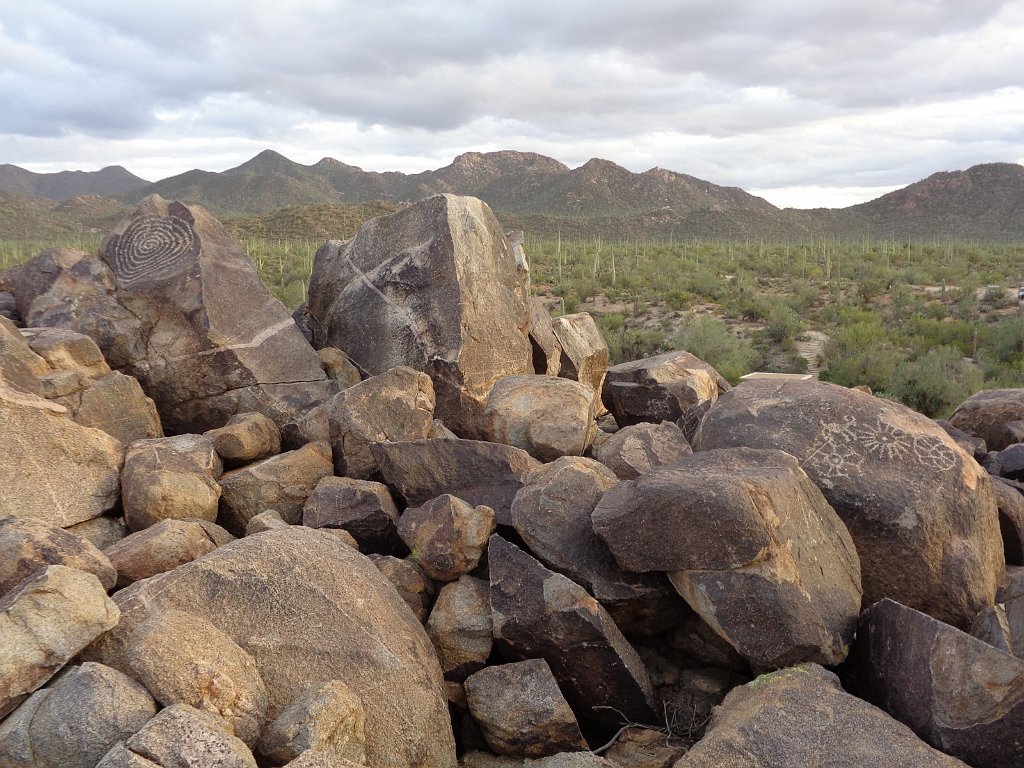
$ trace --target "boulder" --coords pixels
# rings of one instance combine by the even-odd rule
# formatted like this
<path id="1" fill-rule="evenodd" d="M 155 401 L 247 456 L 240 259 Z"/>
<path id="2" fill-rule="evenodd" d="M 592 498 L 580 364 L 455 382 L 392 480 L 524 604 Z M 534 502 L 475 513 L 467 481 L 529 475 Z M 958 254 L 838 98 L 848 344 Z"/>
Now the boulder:
<path id="1" fill-rule="evenodd" d="M 779 668 L 807 660 L 835 666 L 844 659 L 855 631 L 861 603 L 860 567 L 854 544 L 838 516 L 792 456 L 781 451 L 738 448 L 702 452 L 620 484 L 604 494 L 593 512 L 594 529 L 624 569 L 637 572 L 664 571 L 693 609 L 757 668 Z"/>
<path id="2" fill-rule="evenodd" d="M 856 649 L 858 683 L 865 697 L 899 719 L 931 745 L 978 768 L 1010 768 L 1024 763 L 1024 662 L 976 638 L 924 614 L 887 599 L 864 611 Z"/>
<path id="3" fill-rule="evenodd" d="M 6 318 L 0 318 L 0 385 L 9 387 L 38 396 L 44 395 L 40 378 L 52 372 L 48 363 L 31 349 L 18 328 Z"/>
<path id="4" fill-rule="evenodd" d="M 270 418 L 260 413 L 243 413 L 231 417 L 225 426 L 207 432 L 206 436 L 210 438 L 217 453 L 224 461 L 237 464 L 250 462 L 268 458 L 279 453 L 281 449 L 281 437 L 279 428 Z"/>
<path id="5" fill-rule="evenodd" d="M 138 381 L 119 372 L 111 372 L 104 376 L 87 382 L 85 387 L 52 399 L 56 402 L 67 407 L 70 418 L 81 425 L 101 429 L 125 444 L 144 439 L 162 437 L 163 431 L 155 404 L 144 392 Z"/>
<path id="6" fill-rule="evenodd" d="M 1006 612 L 1002 606 L 997 604 L 989 607 L 978 614 L 970 628 L 970 634 L 988 644 L 1008 654 L 1017 655 L 1013 649 L 1012 633 Z"/>
<path id="7" fill-rule="evenodd" d="M 493 642 L 493 628 L 490 610 L 488 582 L 464 574 L 453 582 L 444 585 L 438 594 L 426 625 L 427 631 L 436 651 L 446 681 L 463 682 L 465 678 L 483 668 L 491 654 Z"/>
<path id="8" fill-rule="evenodd" d="M 403 559 L 393 556 L 373 554 L 370 559 L 422 624 L 427 621 L 436 592 L 436 586 L 419 565 L 410 559 Z"/>
<path id="9" fill-rule="evenodd" d="M 561 456 L 583 454 L 593 441 L 597 433 L 595 402 L 590 389 L 585 385 L 575 381 L 543 375 L 522 375 L 502 378 L 495 383 L 487 399 L 484 410 L 488 440 L 518 447 L 541 461 L 551 461 Z"/>
<path id="10" fill-rule="evenodd" d="M 270 530 L 276 530 L 287 529 L 291 527 L 289 523 L 285 522 L 277 512 L 273 510 L 268 510 L 253 516 L 246 525 L 245 536 L 253 535 Z"/>
<path id="11" fill-rule="evenodd" d="M 639 655 L 628 643 L 605 610 L 581 587 L 566 577 L 546 569 L 535 559 L 496 534 L 491 537 L 488 549 L 491 606 L 494 636 L 505 659 L 511 661 L 539 658 L 547 661 L 562 691 L 577 717 L 598 728 L 613 730 L 620 726 L 622 717 L 637 723 L 654 723 L 653 688 Z"/>
<path id="12" fill-rule="evenodd" d="M 65 530 L 89 542 L 98 549 L 102 551 L 128 535 L 129 531 L 122 517 L 107 514 L 70 526 Z"/>
<path id="13" fill-rule="evenodd" d="M 256 762 L 246 745 L 232 734 L 230 725 L 217 716 L 183 704 L 176 704 L 163 710 L 120 747 L 111 751 L 96 768 L 127 768 L 131 766 L 169 768 L 256 768 Z M 149 762 L 139 762 L 137 757 Z"/>
<path id="14" fill-rule="evenodd" d="M 348 760 L 361 765 L 365 759 L 365 714 L 361 701 L 343 681 L 333 680 L 308 687 L 268 726 L 259 744 L 259 752 L 275 762 L 284 763 L 295 759 L 305 752 L 323 753 L 339 760 Z"/>
<path id="15" fill-rule="evenodd" d="M 552 329 L 562 351 L 559 372 L 559 376 L 580 382 L 592 390 L 599 410 L 601 409 L 601 393 L 609 359 L 609 350 L 599 329 L 591 316 L 586 312 L 558 316 L 552 320 Z"/>
<path id="16" fill-rule="evenodd" d="M 1014 566 L 1024 566 L 1024 494 L 1016 487 L 1000 479 L 994 479 L 993 486 L 996 496 L 1000 530 L 1003 543 L 1004 558 L 1007 565 Z"/>
<path id="17" fill-rule="evenodd" d="M 1021 442 L 1021 429 L 1017 422 L 1024 421 L 1024 388 L 986 390 L 976 393 L 958 406 L 949 420 L 951 425 L 985 441 L 989 451 L 1000 451 L 1012 444 Z"/>
<path id="18" fill-rule="evenodd" d="M 275 509 L 288 524 L 297 524 L 301 521 L 303 506 L 318 483 L 333 472 L 330 446 L 326 443 L 319 442 L 308 444 L 297 450 L 287 452 L 224 474 L 220 479 L 221 490 L 219 520 L 224 527 L 235 535 L 242 535 L 249 520 L 256 515 L 268 509 Z"/>
<path id="19" fill-rule="evenodd" d="M 234 735 L 251 747 L 260 736 L 269 702 L 266 687 L 259 674 L 254 658 L 208 621 L 194 615 L 171 609 L 155 611 L 136 628 L 130 637 L 126 657 L 134 677 L 148 689 L 163 707 L 185 704 L 221 717 L 231 726 Z"/>
<path id="20" fill-rule="evenodd" d="M 370 449 L 371 445 L 378 442 L 397 442 L 428 438 L 433 428 L 434 394 L 430 377 L 404 365 L 365 380 L 333 396 L 323 406 L 327 417 L 336 474 L 364 480 L 376 477 L 378 473 L 377 463 Z"/>
<path id="21" fill-rule="evenodd" d="M 175 437 L 137 441 L 128 447 L 124 468 L 121 477 L 122 503 L 126 523 L 131 530 L 140 531 L 165 520 L 194 519 L 216 521 L 222 489 L 215 478 L 220 475 L 221 463 L 214 453 L 211 438 L 194 435 L 179 435 Z"/>
<path id="22" fill-rule="evenodd" d="M 105 590 L 113 589 L 118 575 L 107 557 L 96 547 L 84 538 L 36 520 L 5 515 L 0 517 L 0 551 L 3 555 L 0 559 L 0 596 L 4 595 L 36 571 L 50 565 L 61 565 L 94 574 L 99 580 Z"/>
<path id="23" fill-rule="evenodd" d="M 152 696 L 142 685 L 118 671 L 100 664 L 87 662 L 79 666 L 71 667 L 50 686 L 37 692 L 0 725 L 0 765 L 37 768 L 93 768 L 116 743 L 132 736 L 156 714 L 157 706 Z"/>
<path id="24" fill-rule="evenodd" d="M 104 552 L 117 571 L 117 587 L 122 588 L 134 582 L 171 570 L 211 552 L 219 546 L 199 521 L 168 519 L 121 539 Z"/>
<path id="25" fill-rule="evenodd" d="M 25 696 L 38 688 L 80 651 L 97 637 L 118 623 L 119 608 L 107 596 L 105 590 L 96 575 L 61 565 L 51 565 L 34 573 L 0 599 L 0 718 L 10 712 Z"/>
<path id="26" fill-rule="evenodd" d="M 405 554 L 407 550 L 398 533 L 396 526 L 399 514 L 388 488 L 380 483 L 343 477 L 328 476 L 319 481 L 303 507 L 302 524 L 314 528 L 344 529 L 350 533 L 363 553 Z"/>
<path id="27" fill-rule="evenodd" d="M 1024 481 L 1024 443 L 1015 443 L 997 452 L 990 452 L 981 463 L 989 473 L 1004 478 L 1020 482 Z"/>
<path id="28" fill-rule="evenodd" d="M 0 432 L 4 437 L 4 450 L 0 458 L 0 513 L 39 520 L 54 527 L 66 527 L 98 516 L 115 505 L 119 496 L 119 474 L 125 453 L 120 442 L 103 431 L 79 425 L 67 417 L 65 408 L 29 394 L 0 385 Z"/>
<path id="29" fill-rule="evenodd" d="M 691 446 L 701 423 L 704 417 L 715 401 L 707 400 L 687 408 L 677 422 L 686 439 Z"/>
<path id="30" fill-rule="evenodd" d="M 494 509 L 499 524 L 510 525 L 510 506 L 515 495 L 521 487 L 525 474 L 541 464 L 524 451 L 515 447 L 471 440 L 435 438 L 408 442 L 375 444 L 372 449 L 385 483 L 409 505 L 421 505 L 445 493 L 457 496 L 473 506 L 484 505 Z"/>
<path id="31" fill-rule="evenodd" d="M 693 452 L 682 431 L 674 422 L 663 421 L 659 424 L 639 423 L 624 427 L 608 437 L 599 447 L 595 445 L 592 451 L 593 458 L 610 468 L 620 480 L 630 480 L 653 468 L 672 463 Z"/>
<path id="32" fill-rule="evenodd" d="M 836 676 L 815 664 L 807 663 L 759 677 L 749 684 L 733 689 L 713 715 L 705 735 L 673 768 L 720 768 L 724 767 L 793 768 L 797 766 L 828 766 L 834 768 L 965 768 L 964 763 L 935 750 L 916 737 L 911 730 L 871 705 L 844 692 Z"/>
<path id="33" fill-rule="evenodd" d="M 573 751 L 587 751 L 589 747 L 583 738 L 575 716 L 562 694 L 548 664 L 541 658 L 515 663 L 488 667 L 466 678 L 465 689 L 470 713 L 480 726 L 488 746 L 498 754 L 521 758 L 540 757 Z"/>
<path id="34" fill-rule="evenodd" d="M 527 304 L 530 322 L 528 335 L 532 350 L 533 373 L 551 376 L 558 376 L 560 371 L 562 350 L 553 330 L 552 319 L 550 314 L 543 302 L 537 296 L 530 296 Z"/>
<path id="35" fill-rule="evenodd" d="M 99 379 L 112 372 L 99 347 L 91 337 L 65 328 L 51 328 L 44 327 L 23 329 L 22 333 L 33 351 L 44 359 L 53 371 L 77 371 L 87 380 Z"/>
<path id="36" fill-rule="evenodd" d="M 359 383 L 362 379 L 359 370 L 342 350 L 332 347 L 324 347 L 317 350 L 322 366 L 328 377 L 336 383 L 339 392 Z"/>
<path id="37" fill-rule="evenodd" d="M 899 404 L 824 382 L 762 379 L 748 381 L 720 397 L 705 416 L 693 443 L 696 452 L 728 447 L 780 448 L 795 456 L 849 529 L 861 562 L 865 606 L 888 596 L 957 626 L 968 626 L 978 612 L 992 603 L 1004 568 L 995 497 L 988 475 L 933 421 Z"/>
<path id="38" fill-rule="evenodd" d="M 980 462 L 988 452 L 985 441 L 981 438 L 973 436 L 964 431 L 953 426 L 950 422 L 943 420 L 936 420 L 936 423 L 954 439 L 967 453 L 971 455 Z"/>
<path id="39" fill-rule="evenodd" d="M 333 346 L 342 349 L 361 370 L 375 376 L 401 364 L 429 374 L 433 381 L 438 418 L 463 438 L 484 438 L 482 407 L 493 383 L 502 377 L 532 371 L 525 291 L 518 278 L 512 250 L 490 208 L 478 199 L 445 194 L 433 196 L 391 215 L 379 217 L 364 224 L 355 237 L 348 242 L 328 241 L 317 252 L 310 281 L 308 307 L 316 347 Z"/>
<path id="40" fill-rule="evenodd" d="M 7 291 L 0 291 L 0 317 L 13 321 L 19 318 L 17 311 L 17 307 L 15 297 Z"/>
<path id="41" fill-rule="evenodd" d="M 399 765 L 455 766 L 454 742 L 437 659 L 427 635 L 406 604 L 367 558 L 320 531 L 293 525 L 289 530 L 271 531 L 232 542 L 198 560 L 125 589 L 115 596 L 122 609 L 122 621 L 89 649 L 90 658 L 123 667 L 133 631 L 154 612 L 171 608 L 206 619 L 253 657 L 269 695 L 267 718 L 272 721 L 311 684 L 342 679 L 362 702 L 366 715 L 366 764 L 371 768 Z"/>
<path id="42" fill-rule="evenodd" d="M 685 604 L 663 575 L 629 573 L 620 568 L 603 540 L 594 533 L 591 517 L 595 507 L 605 493 L 619 482 L 608 468 L 593 460 L 579 457 L 564 457 L 529 472 L 511 505 L 511 522 L 530 550 L 545 566 L 566 576 L 589 591 L 612 616 L 616 624 L 628 634 L 650 634 L 662 631 L 681 621 L 687 612 Z"/>
<path id="43" fill-rule="evenodd" d="M 493 509 L 482 505 L 474 507 L 452 495 L 444 494 L 419 507 L 406 508 L 398 523 L 398 533 L 411 552 L 411 556 L 431 579 L 444 582 L 453 581 L 476 567 L 491 535 L 497 526 Z"/>
<path id="44" fill-rule="evenodd" d="M 727 381 L 710 365 L 688 352 L 674 351 L 643 359 L 619 364 L 608 369 L 602 389 L 602 400 L 620 427 L 646 422 L 677 421 L 689 407 L 705 401 L 717 399 L 718 395 L 732 389 Z"/>

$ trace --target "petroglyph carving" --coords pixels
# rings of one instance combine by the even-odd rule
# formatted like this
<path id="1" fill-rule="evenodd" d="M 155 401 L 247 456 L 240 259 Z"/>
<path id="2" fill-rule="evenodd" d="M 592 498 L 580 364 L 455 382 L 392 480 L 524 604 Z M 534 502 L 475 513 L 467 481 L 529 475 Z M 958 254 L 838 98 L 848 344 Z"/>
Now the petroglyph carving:
<path id="1" fill-rule="evenodd" d="M 113 244 L 111 267 L 122 287 L 131 287 L 141 282 L 159 282 L 176 276 L 182 272 L 186 265 L 199 254 L 200 240 L 191 224 L 184 219 L 174 216 L 163 217 L 145 216 L 133 220 Z"/>

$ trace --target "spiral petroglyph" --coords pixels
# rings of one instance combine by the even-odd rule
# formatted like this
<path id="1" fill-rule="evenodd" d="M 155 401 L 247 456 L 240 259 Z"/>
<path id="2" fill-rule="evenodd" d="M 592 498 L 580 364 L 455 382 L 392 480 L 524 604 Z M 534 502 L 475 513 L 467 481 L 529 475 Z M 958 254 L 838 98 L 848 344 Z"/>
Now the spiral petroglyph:
<path id="1" fill-rule="evenodd" d="M 200 239 L 190 223 L 176 216 L 162 217 L 142 217 L 135 219 L 113 243 L 110 265 L 122 287 L 130 287 L 141 282 L 157 282 L 176 276 L 199 253 Z"/>

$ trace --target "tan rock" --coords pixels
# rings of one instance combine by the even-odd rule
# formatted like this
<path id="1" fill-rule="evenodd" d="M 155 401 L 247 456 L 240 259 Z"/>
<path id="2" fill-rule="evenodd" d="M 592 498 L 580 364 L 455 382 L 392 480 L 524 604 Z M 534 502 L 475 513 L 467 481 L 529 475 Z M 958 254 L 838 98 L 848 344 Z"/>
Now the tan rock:
<path id="1" fill-rule="evenodd" d="M 582 455 L 592 443 L 596 435 L 596 404 L 592 391 L 584 384 L 566 379 L 540 375 L 506 377 L 496 382 L 487 399 L 484 411 L 489 441 L 517 446 L 541 461 L 551 461 L 564 455 Z"/>
<path id="2" fill-rule="evenodd" d="M 675 423 L 665 421 L 658 424 L 640 423 L 624 427 L 608 437 L 599 446 L 595 444 L 592 452 L 593 458 L 609 467 L 619 479 L 630 480 L 653 468 L 674 462 L 693 452 L 683 433 Z"/>
<path id="3" fill-rule="evenodd" d="M 407 554 L 407 549 L 398 534 L 396 526 L 399 514 L 388 488 L 382 484 L 372 481 L 330 476 L 321 479 L 303 507 L 302 524 L 311 527 L 325 529 L 342 529 L 351 533 L 363 553 L 375 552 L 382 554 Z"/>
<path id="4" fill-rule="evenodd" d="M 375 555 L 370 556 L 371 561 L 391 584 L 402 599 L 421 623 L 426 622 L 436 594 L 436 585 L 426 574 L 420 565 L 409 559 L 401 559 L 393 556 Z"/>
<path id="5" fill-rule="evenodd" d="M 146 396 L 137 380 L 119 372 L 111 372 L 102 377 L 85 381 L 87 385 L 75 392 L 55 399 L 59 404 L 66 406 L 72 419 L 81 425 L 101 429 L 126 445 L 136 440 L 163 437 L 163 430 L 154 402 Z"/>
<path id="6" fill-rule="evenodd" d="M 88 541 L 101 551 L 106 549 L 121 539 L 128 535 L 129 531 L 122 517 L 106 514 L 74 525 L 67 528 L 65 530 Z"/>
<path id="7" fill-rule="evenodd" d="M 359 383 L 362 379 L 358 369 L 343 351 L 334 347 L 323 347 L 317 351 L 325 372 L 330 379 L 336 382 L 339 392 Z"/>
<path id="8" fill-rule="evenodd" d="M 487 544 L 488 537 L 496 530 L 496 519 L 493 509 L 482 505 L 474 507 L 454 496 L 445 494 L 419 507 L 407 508 L 399 520 L 398 532 L 411 552 L 411 556 L 423 569 L 429 577 L 439 581 L 452 581 L 475 568 Z"/>
<path id="9" fill-rule="evenodd" d="M 163 710 L 125 743 L 127 750 L 164 768 L 257 768 L 256 762 L 246 745 L 232 734 L 230 725 L 217 716 L 183 704 L 176 704 Z"/>
<path id="10" fill-rule="evenodd" d="M 245 533 L 245 537 L 270 530 L 288 529 L 290 525 L 282 519 L 279 513 L 274 510 L 266 510 L 250 519 L 246 526 Z"/>
<path id="11" fill-rule="evenodd" d="M 19 329 L 8 318 L 0 317 L 0 386 L 7 386 L 25 392 L 40 396 L 44 395 L 39 378 L 51 373 L 51 368 L 44 359 L 32 351 Z"/>
<path id="12" fill-rule="evenodd" d="M 4 435 L 5 449 L 0 459 L 0 485 L 4 490 L 0 500 L 0 513 L 36 519 L 57 527 L 65 527 L 96 517 L 115 505 L 119 496 L 118 474 L 123 460 L 123 445 L 103 431 L 78 425 L 67 417 L 65 408 L 29 394 L 0 386 L 0 434 Z"/>
<path id="13" fill-rule="evenodd" d="M 34 691 L 95 638 L 115 625 L 120 615 L 118 607 L 109 598 L 96 575 L 60 565 L 51 565 L 29 577 L 0 600 L 0 718 L 11 711 L 25 695 Z"/>
<path id="14" fill-rule="evenodd" d="M 973 395 L 957 407 L 948 421 L 955 427 L 984 440 L 989 451 L 1000 451 L 1015 443 L 1020 442 L 1021 427 L 1024 420 L 1024 388 L 1007 388 L 981 391 Z"/>
<path id="15" fill-rule="evenodd" d="M 0 596 L 7 593 L 34 572 L 49 565 L 63 565 L 96 575 L 105 589 L 112 589 L 118 577 L 108 558 L 90 542 L 72 533 L 45 524 L 36 520 L 19 518 L 8 515 L 0 517 L 0 551 L 3 555 L 0 559 Z"/>
<path id="16" fill-rule="evenodd" d="M 341 680 L 333 680 L 311 686 L 305 690 L 267 727 L 259 744 L 260 753 L 276 762 L 289 762 L 305 752 L 320 753 L 359 764 L 365 762 L 365 713 L 359 697 Z"/>
<path id="17" fill-rule="evenodd" d="M 127 659 L 135 678 L 143 684 L 164 707 L 182 703 L 219 716 L 231 726 L 235 735 L 251 747 L 259 737 L 264 721 L 268 704 L 268 695 L 253 658 L 226 635 L 204 619 L 179 611 L 168 609 L 155 612 L 134 631 L 129 640 Z"/>
<path id="18" fill-rule="evenodd" d="M 601 403 L 601 393 L 609 359 L 609 353 L 607 345 L 593 318 L 586 312 L 558 316 L 552 320 L 552 329 L 562 350 L 559 376 L 577 381 L 592 389 L 599 410 L 603 410 Z"/>
<path id="19" fill-rule="evenodd" d="M 192 561 L 216 549 L 217 545 L 204 528 L 197 521 L 168 519 L 126 537 L 107 549 L 105 553 L 118 572 L 117 585 L 122 588 L 134 582 L 165 572 Z"/>
<path id="20" fill-rule="evenodd" d="M 264 459 L 279 453 L 281 449 L 281 439 L 279 427 L 268 417 L 260 413 L 245 413 L 232 416 L 225 426 L 204 433 L 212 439 L 214 447 L 220 457 L 227 462 L 244 463 Z"/>
<path id="21" fill-rule="evenodd" d="M 489 584 L 485 581 L 464 574 L 457 580 L 443 586 L 438 595 L 426 625 L 427 632 L 436 650 L 446 681 L 462 682 L 468 676 L 484 667 L 491 653 L 493 645 L 493 631 L 489 598 Z"/>
<path id="22" fill-rule="evenodd" d="M 52 370 L 59 371 L 78 371 L 87 379 L 96 379 L 108 375 L 111 371 L 96 342 L 87 335 L 63 328 L 28 328 L 23 331 L 33 351 L 45 359 Z"/>

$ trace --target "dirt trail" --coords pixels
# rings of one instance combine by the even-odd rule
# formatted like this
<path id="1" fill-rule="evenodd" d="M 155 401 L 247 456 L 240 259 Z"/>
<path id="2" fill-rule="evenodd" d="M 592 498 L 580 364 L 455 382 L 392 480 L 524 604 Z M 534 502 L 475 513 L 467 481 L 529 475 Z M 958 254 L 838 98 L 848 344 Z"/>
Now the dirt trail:
<path id="1" fill-rule="evenodd" d="M 798 352 L 808 361 L 808 372 L 817 378 L 819 373 L 819 359 L 823 354 L 825 344 L 828 340 L 828 335 L 822 332 L 810 330 L 803 333 L 796 344 Z"/>

